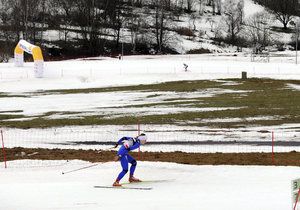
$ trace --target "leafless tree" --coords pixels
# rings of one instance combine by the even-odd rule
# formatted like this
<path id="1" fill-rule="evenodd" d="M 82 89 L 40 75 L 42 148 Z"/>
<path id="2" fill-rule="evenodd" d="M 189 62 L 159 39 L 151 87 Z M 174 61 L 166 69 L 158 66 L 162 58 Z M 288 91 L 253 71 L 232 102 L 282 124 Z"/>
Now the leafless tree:
<path id="1" fill-rule="evenodd" d="M 83 44 L 85 48 L 87 48 L 89 54 L 94 55 L 98 53 L 99 43 L 100 39 L 99 38 L 99 30 L 101 26 L 101 21 L 102 19 L 100 15 L 101 2 L 99 2 L 95 0 L 77 0 L 79 1 L 75 1 L 74 24 L 78 25 L 81 29 L 81 34 L 83 38 Z"/>
<path id="2" fill-rule="evenodd" d="M 221 0 L 214 0 L 216 5 L 217 12 L 216 13 L 217 15 L 221 15 L 221 14 L 222 10 L 221 12 L 222 4 Z"/>
<path id="3" fill-rule="evenodd" d="M 186 0 L 187 8 L 187 12 L 190 13 L 193 11 L 193 7 L 195 3 L 195 0 Z"/>
<path id="4" fill-rule="evenodd" d="M 190 16 L 189 21 L 189 28 L 194 31 L 196 31 L 197 30 L 196 25 L 197 15 L 194 13 L 193 12 Z"/>
<path id="5" fill-rule="evenodd" d="M 299 1 L 297 0 L 256 0 L 261 4 L 262 4 L 268 8 L 270 12 L 274 14 L 277 20 L 278 20 L 283 24 L 283 28 L 286 30 L 289 23 L 293 18 L 293 15 L 295 15 L 299 16 Z"/>
<path id="6" fill-rule="evenodd" d="M 271 45 L 271 44 L 273 40 L 271 32 L 269 25 L 270 25 L 272 20 L 269 14 L 265 12 L 258 12 L 260 13 L 256 13 L 250 17 L 245 21 L 245 30 L 249 40 L 251 41 L 252 45 L 258 45 L 264 47 Z"/>
<path id="7" fill-rule="evenodd" d="M 60 17 L 61 15 L 61 19 L 58 20 L 57 17 L 55 23 L 60 25 L 59 26 L 60 31 L 62 31 L 64 44 L 66 46 L 68 42 L 68 35 L 70 32 L 71 26 L 76 24 L 75 23 L 73 20 L 73 16 L 75 15 L 75 2 L 72 0 L 54 0 L 53 3 L 54 3 L 53 10 L 53 16 Z"/>
<path id="8" fill-rule="evenodd" d="M 155 0 L 153 1 L 155 8 L 155 20 L 154 27 L 155 31 L 156 43 L 158 53 L 162 53 L 164 48 L 166 44 L 166 40 L 168 39 L 168 35 L 167 26 L 170 18 L 169 13 L 165 10 L 166 0 Z"/>
<path id="9" fill-rule="evenodd" d="M 206 17 L 206 22 L 208 22 L 209 23 L 211 32 L 214 32 L 215 22 L 215 21 L 212 17 L 208 17 L 207 19 Z"/>
<path id="10" fill-rule="evenodd" d="M 244 0 L 226 0 L 224 3 L 224 11 L 223 20 L 224 22 L 227 27 L 228 36 L 230 39 L 233 44 L 236 41 L 237 35 L 241 32 L 242 28 L 242 27 L 244 12 L 243 7 L 244 9 Z"/>
<path id="11" fill-rule="evenodd" d="M 203 15 L 204 9 L 206 4 L 206 0 L 198 0 L 199 10 L 199 15 Z"/>
<path id="12" fill-rule="evenodd" d="M 207 1 L 206 4 L 207 6 L 211 6 L 213 15 L 217 15 L 215 14 L 219 15 L 221 14 L 222 0 L 205 0 Z"/>

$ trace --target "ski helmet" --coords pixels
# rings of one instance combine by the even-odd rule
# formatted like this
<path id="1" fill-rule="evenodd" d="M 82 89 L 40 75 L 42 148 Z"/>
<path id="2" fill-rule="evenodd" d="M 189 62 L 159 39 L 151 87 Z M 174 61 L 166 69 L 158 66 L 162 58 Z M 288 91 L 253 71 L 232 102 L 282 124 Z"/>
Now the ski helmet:
<path id="1" fill-rule="evenodd" d="M 142 133 L 136 138 L 141 141 L 142 144 L 146 143 L 147 139 L 147 137 L 145 133 Z"/>

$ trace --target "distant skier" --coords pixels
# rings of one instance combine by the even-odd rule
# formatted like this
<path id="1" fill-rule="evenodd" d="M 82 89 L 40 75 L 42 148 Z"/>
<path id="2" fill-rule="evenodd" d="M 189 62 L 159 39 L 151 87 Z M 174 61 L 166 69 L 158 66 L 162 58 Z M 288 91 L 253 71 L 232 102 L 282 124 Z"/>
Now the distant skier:
<path id="1" fill-rule="evenodd" d="M 119 149 L 116 158 L 115 156 L 115 161 L 119 161 L 120 160 L 122 168 L 123 169 L 119 174 L 117 178 L 113 184 L 113 186 L 122 186 L 119 182 L 125 175 L 128 171 L 128 163 L 130 163 L 131 164 L 129 178 L 129 182 L 138 182 L 142 181 L 138 179 L 133 176 L 134 174 L 137 163 L 135 159 L 127 153 L 130 152 L 128 151 L 134 150 L 140 147 L 141 144 L 145 144 L 147 140 L 147 136 L 143 133 L 138 136 L 134 138 L 135 137 L 123 137 L 116 143 L 115 148 L 119 147 L 118 146 L 118 145 L 122 145 L 120 149 Z"/>
<path id="2" fill-rule="evenodd" d="M 186 72 L 188 71 L 188 65 L 185 63 L 183 63 L 185 73 Z"/>

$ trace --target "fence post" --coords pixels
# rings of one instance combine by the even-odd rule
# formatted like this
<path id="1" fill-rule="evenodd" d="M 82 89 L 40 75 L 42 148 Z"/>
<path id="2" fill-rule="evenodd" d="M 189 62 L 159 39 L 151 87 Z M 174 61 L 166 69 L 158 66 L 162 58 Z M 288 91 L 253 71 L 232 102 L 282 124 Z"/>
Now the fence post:
<path id="1" fill-rule="evenodd" d="M 247 78 L 247 72 L 243 71 L 242 72 L 242 80 L 246 80 Z"/>
<path id="2" fill-rule="evenodd" d="M 274 140 L 275 142 L 274 135 L 274 131 L 272 131 L 272 161 L 273 165 L 275 165 L 275 161 L 274 152 Z"/>
<path id="3" fill-rule="evenodd" d="M 5 168 L 7 168 L 6 157 L 5 149 L 4 145 L 3 132 L 1 129 L 0 133 L 1 133 L 2 147 L 3 154 L 4 160 Z"/>

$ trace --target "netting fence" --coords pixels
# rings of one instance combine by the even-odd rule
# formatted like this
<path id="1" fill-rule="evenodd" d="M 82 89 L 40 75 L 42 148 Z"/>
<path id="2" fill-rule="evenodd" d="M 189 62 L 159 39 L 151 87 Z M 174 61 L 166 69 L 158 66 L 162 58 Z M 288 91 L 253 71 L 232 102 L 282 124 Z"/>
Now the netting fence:
<path id="1" fill-rule="evenodd" d="M 147 144 L 141 147 L 141 151 L 158 152 L 174 152 L 179 151 L 193 153 L 251 153 L 258 152 L 271 153 L 288 152 L 295 151 L 300 152 L 300 140 L 298 131 L 288 130 L 277 130 L 273 131 L 269 130 L 223 129 L 198 129 L 193 130 L 163 129 L 151 129 L 143 131 L 147 133 L 148 139 Z M 5 161 L 4 153 L 6 148 L 37 148 L 58 149 L 105 150 L 111 148 L 122 136 L 136 136 L 139 132 L 136 126 L 123 126 L 122 129 L 111 128 L 110 126 L 104 126 L 102 127 L 94 127 L 84 128 L 80 127 L 68 128 L 32 129 L 2 129 L 1 132 L 2 149 L 0 161 Z M 14 154 L 25 158 L 34 155 L 20 152 L 20 154 Z M 5 154 L 8 156 L 12 154 Z"/>
<path id="2" fill-rule="evenodd" d="M 212 129 L 206 130 L 146 130 L 148 138 L 148 143 L 142 147 L 144 151 L 171 151 L 194 152 L 206 153 L 225 152 L 235 153 L 252 152 L 271 152 L 273 148 L 275 152 L 281 152 L 300 151 L 300 141 L 299 132 L 295 131 L 284 131 L 280 130 L 276 131 L 266 130 L 250 130 L 242 129 L 238 130 L 230 129 Z M 64 149 L 107 149 L 116 143 L 122 136 L 136 136 L 138 133 L 136 126 L 130 126 L 124 127 L 120 130 L 110 130 L 109 126 L 101 128 L 64 128 L 42 129 L 2 129 L 3 140 L 7 148 L 19 147 L 30 148 L 47 148 L 51 149 L 55 148 Z"/>

